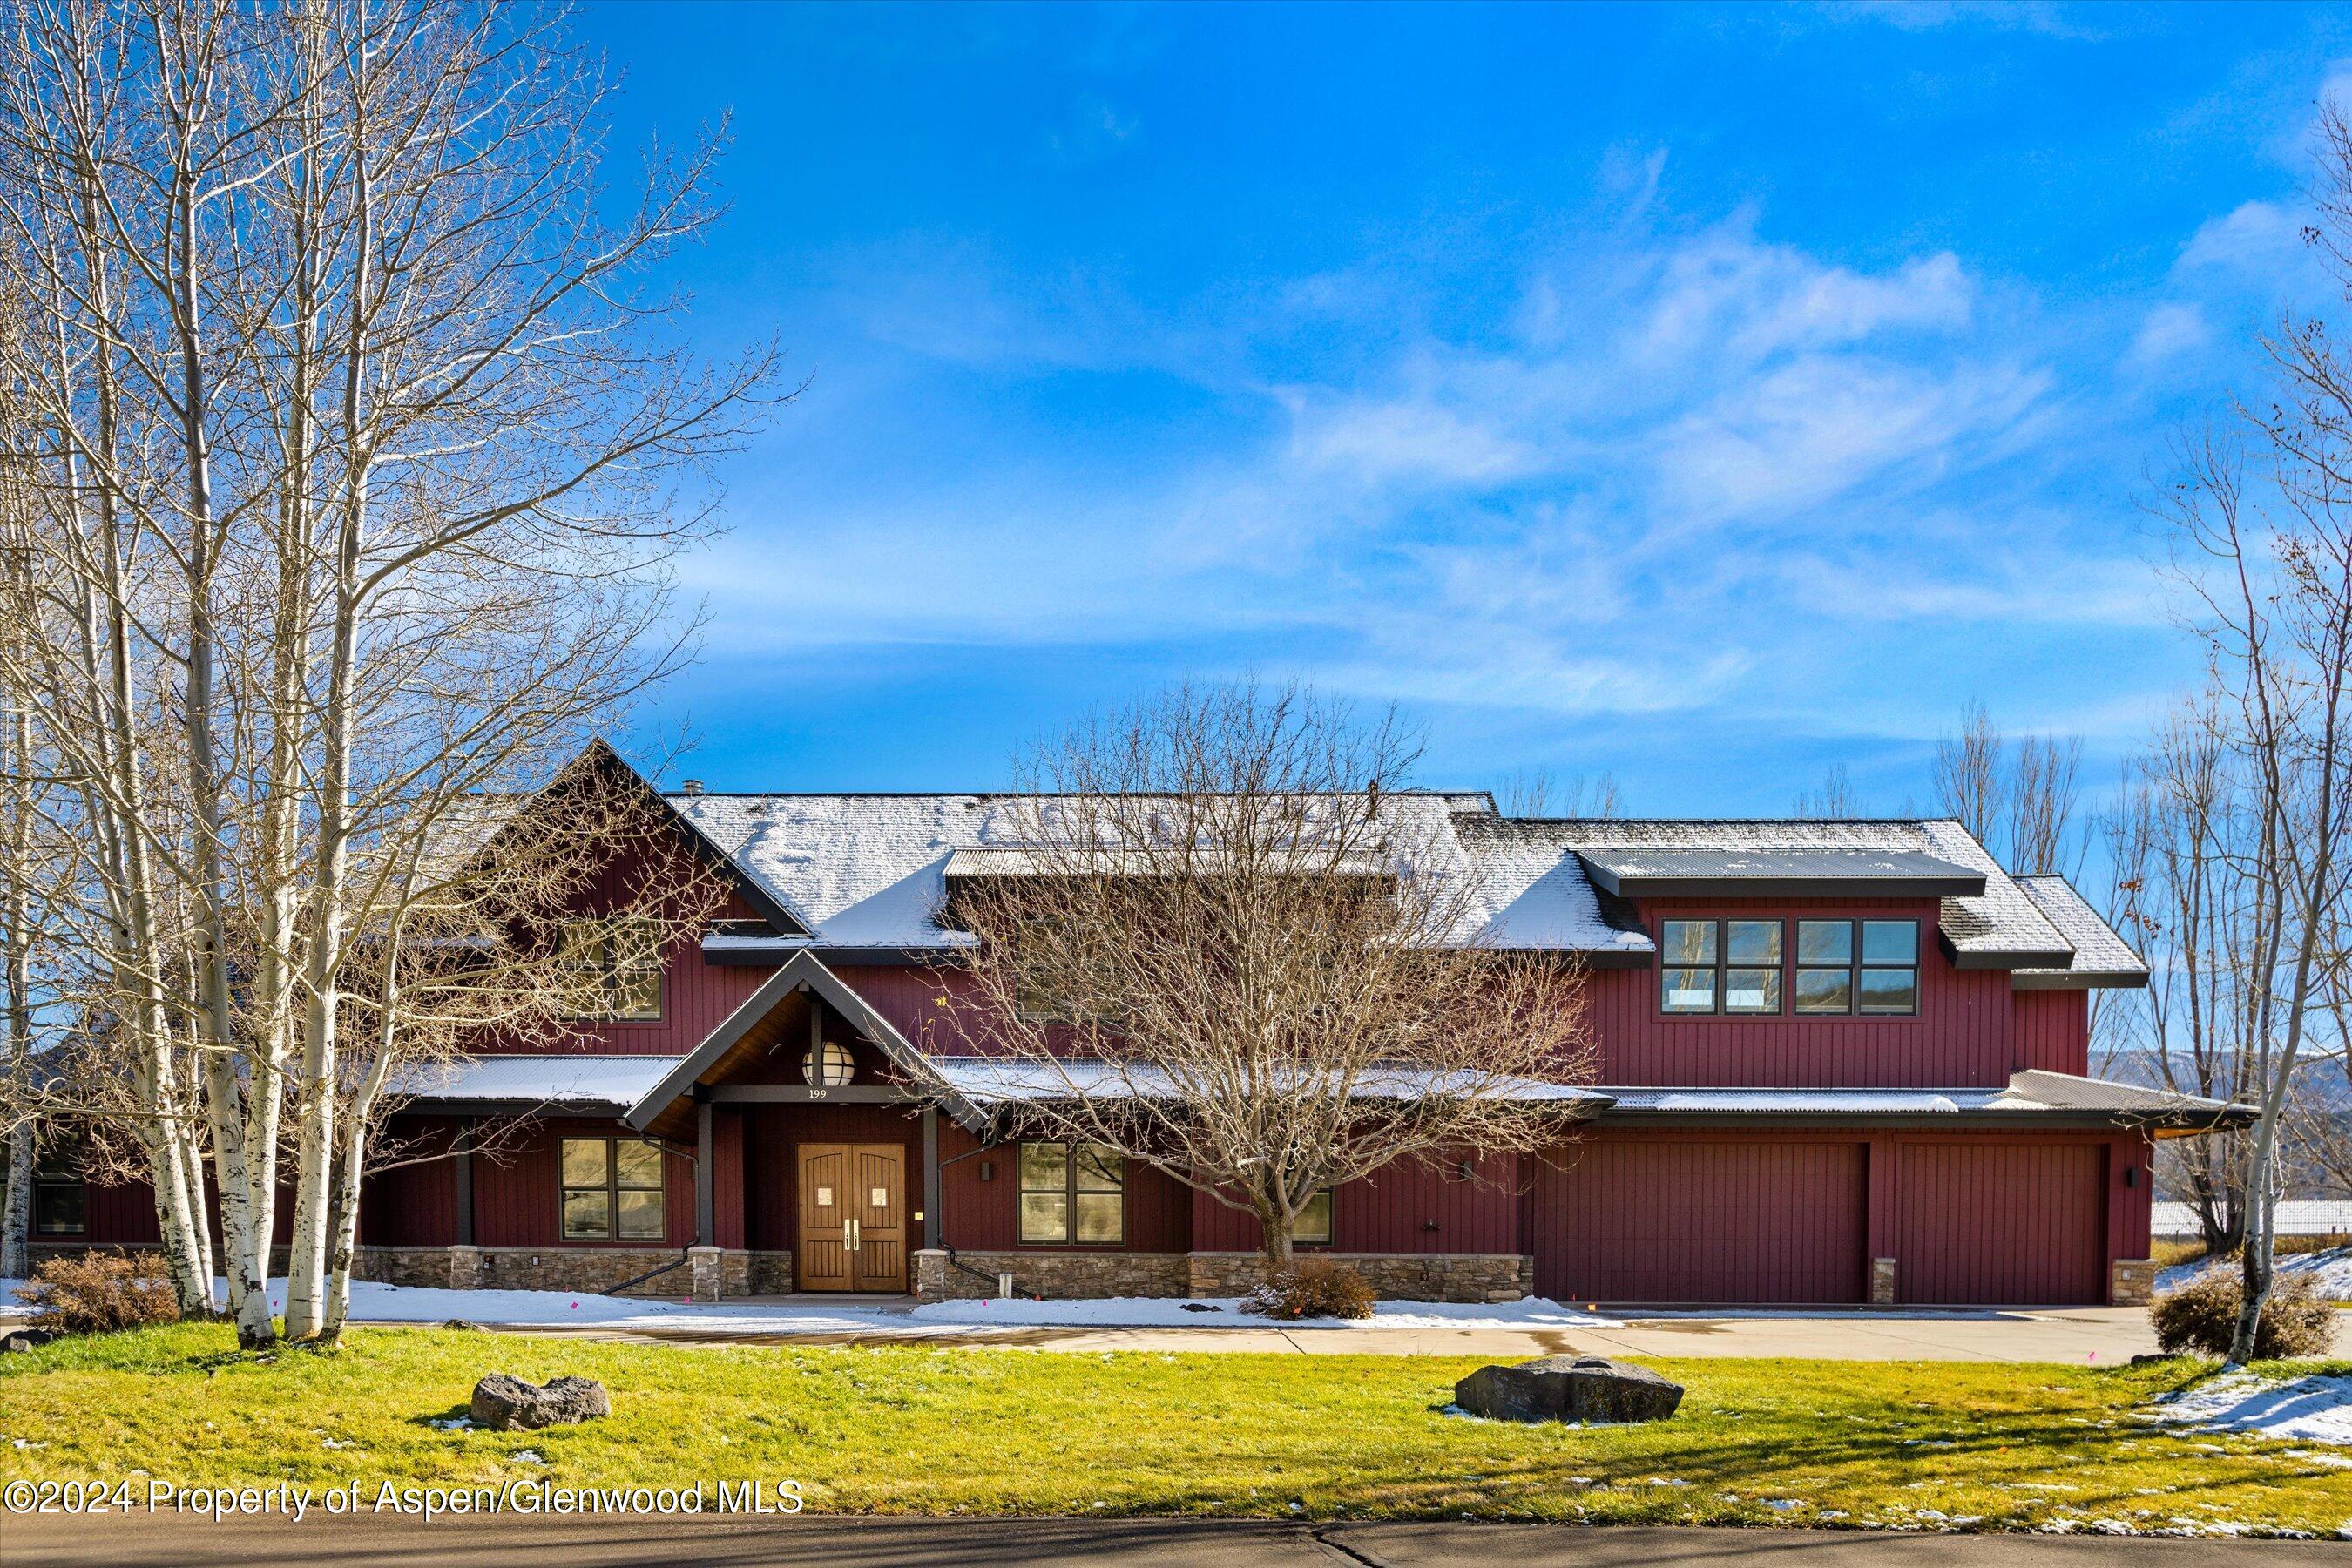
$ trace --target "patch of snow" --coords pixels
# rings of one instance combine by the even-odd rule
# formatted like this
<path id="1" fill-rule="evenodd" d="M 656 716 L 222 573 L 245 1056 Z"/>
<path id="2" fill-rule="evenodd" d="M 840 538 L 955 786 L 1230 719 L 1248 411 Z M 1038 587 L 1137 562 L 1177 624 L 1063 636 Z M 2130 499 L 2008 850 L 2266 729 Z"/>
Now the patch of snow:
<path id="1" fill-rule="evenodd" d="M 2320 1295 L 2331 1300 L 2352 1300 L 2352 1247 L 2315 1252 L 2279 1256 L 2274 1261 L 2278 1276 L 2309 1276 Z M 2166 1268 L 2158 1273 L 2157 1289 L 2160 1291 L 2176 1290 L 2209 1272 L 2224 1268 L 2234 1271 L 2239 1265 L 2232 1259 L 2213 1259 Z"/>
<path id="2" fill-rule="evenodd" d="M 2140 1413 L 2140 1419 L 2194 1426 L 2198 1429 L 2305 1441 L 2352 1444 L 2352 1376 L 2309 1376 L 2283 1381 L 2265 1378 L 2247 1370 L 2215 1376 L 2158 1408 Z"/>
<path id="3" fill-rule="evenodd" d="M 916 1323 L 982 1326 L 1204 1327 L 1198 1313 L 1202 1302 L 1182 1299 L 1123 1297 L 1083 1300 L 959 1300 L 919 1305 L 902 1315 Z M 1607 1325 L 1614 1320 L 1572 1309 L 1544 1298 L 1530 1298 L 1496 1305 L 1381 1300 L 1368 1319 L 1272 1320 L 1242 1312 L 1237 1298 L 1213 1301 L 1227 1319 L 1214 1327 L 1349 1329 L 1543 1329 Z"/>
<path id="4" fill-rule="evenodd" d="M 548 1462 L 541 1454 L 533 1449 L 526 1448 L 513 1451 L 508 1458 L 513 1462 L 539 1466 L 543 1466 Z"/>

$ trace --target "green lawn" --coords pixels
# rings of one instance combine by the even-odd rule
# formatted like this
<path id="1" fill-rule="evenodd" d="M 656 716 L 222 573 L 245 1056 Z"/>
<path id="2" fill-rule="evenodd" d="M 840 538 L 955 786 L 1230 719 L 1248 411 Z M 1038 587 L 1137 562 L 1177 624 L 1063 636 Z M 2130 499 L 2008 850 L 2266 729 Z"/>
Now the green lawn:
<path id="1" fill-rule="evenodd" d="M 2163 1433 L 2129 1417 L 2150 1395 L 2196 1381 L 2208 1369 L 2187 1362 L 2128 1368 L 1709 1360 L 1649 1363 L 1689 1388 L 1680 1416 L 1651 1426 L 1580 1430 L 1475 1422 L 1439 1414 L 1473 1359 L 1070 1353 L 1016 1350 L 689 1348 L 420 1330 L 359 1330 L 341 1353 L 239 1357 L 224 1328 L 188 1325 L 75 1342 L 0 1360 L 0 1478 L 162 1479 L 179 1484 L 491 1483 L 522 1475 L 566 1485 L 798 1479 L 816 1511 L 1223 1514 L 1320 1518 L 1496 1517 L 1742 1524 L 1935 1525 L 1937 1515 L 1985 1530 L 2113 1520 L 2147 1530 L 2182 1522 L 2290 1527 L 2328 1534 L 2352 1522 L 2352 1471 L 2287 1455 L 2288 1444 Z M 458 1413 L 477 1374 L 593 1375 L 613 1391 L 614 1415 L 580 1427 L 526 1435 L 436 1431 L 429 1422 Z"/>

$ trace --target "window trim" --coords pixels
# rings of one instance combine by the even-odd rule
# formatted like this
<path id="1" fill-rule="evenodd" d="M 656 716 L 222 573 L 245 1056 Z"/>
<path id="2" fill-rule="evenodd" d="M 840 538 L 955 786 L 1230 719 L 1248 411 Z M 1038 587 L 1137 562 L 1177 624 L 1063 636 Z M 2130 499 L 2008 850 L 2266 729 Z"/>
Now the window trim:
<path id="1" fill-rule="evenodd" d="M 1667 1020 L 1724 1019 L 1735 1021 L 1785 1017 L 1790 1010 L 1790 918 L 1784 915 L 1675 915 L 1660 916 L 1655 940 L 1660 953 L 1652 1001 L 1656 1016 Z M 1665 975 L 1673 970 L 1704 969 L 1709 966 L 1666 963 L 1665 929 L 1669 924 L 1706 924 L 1713 927 L 1716 959 L 1712 966 L 1712 1003 L 1706 1010 L 1670 1008 L 1665 1005 Z M 1767 968 L 1779 973 L 1780 994 L 1775 1006 L 1768 1009 L 1732 1009 L 1728 1003 L 1728 974 L 1734 970 L 1747 971 Z M 1771 965 L 1732 963 L 1730 956 L 1730 924 L 1769 924 L 1778 928 L 1780 958 Z"/>
<path id="2" fill-rule="evenodd" d="M 1129 1160 L 1116 1150 L 1083 1140 L 1027 1139 L 1016 1145 L 1014 1194 L 1016 1246 L 1024 1247 L 1095 1249 L 1118 1249 L 1128 1247 Z M 1078 1184 L 1081 1149 L 1106 1149 L 1118 1160 L 1118 1233 L 1115 1239 L 1089 1241 L 1077 1238 L 1077 1211 L 1079 1195 L 1103 1196 L 1108 1189 L 1097 1186 L 1082 1189 Z M 1065 1151 L 1062 1183 L 1057 1192 L 1065 1200 L 1063 1233 L 1059 1239 L 1032 1239 L 1025 1230 L 1025 1198 L 1031 1194 L 1055 1194 L 1056 1188 L 1030 1186 L 1025 1180 L 1025 1151 L 1032 1146 L 1058 1145 Z"/>
<path id="3" fill-rule="evenodd" d="M 604 1004 L 599 1010 L 570 1016 L 571 1022 L 607 1024 L 660 1024 L 666 1020 L 667 963 L 657 954 L 643 968 L 623 971 L 612 953 L 616 927 L 623 923 L 654 924 L 649 917 L 583 917 L 566 922 L 558 934 L 559 956 L 584 939 L 595 948 L 596 984 Z M 623 1012 L 620 1005 L 625 976 L 652 975 L 653 999 L 650 1012 Z"/>
<path id="4" fill-rule="evenodd" d="M 556 1155 L 558 1232 L 562 1246 L 595 1246 L 660 1247 L 668 1245 L 670 1229 L 668 1210 L 669 1179 L 667 1150 L 653 1139 L 594 1134 L 584 1136 L 559 1136 Z M 620 1194 L 624 1192 L 643 1193 L 650 1190 L 659 1195 L 660 1231 L 655 1236 L 625 1237 L 620 1235 Z M 574 1193 L 602 1192 L 606 1199 L 607 1234 L 600 1237 L 570 1235 L 566 1227 L 566 1199 Z M 564 1146 L 572 1143 L 602 1144 L 604 1150 L 604 1178 L 600 1184 L 574 1184 L 564 1179 Z M 620 1183 L 619 1145 L 638 1144 L 654 1150 L 657 1157 L 658 1182 L 652 1187 Z"/>

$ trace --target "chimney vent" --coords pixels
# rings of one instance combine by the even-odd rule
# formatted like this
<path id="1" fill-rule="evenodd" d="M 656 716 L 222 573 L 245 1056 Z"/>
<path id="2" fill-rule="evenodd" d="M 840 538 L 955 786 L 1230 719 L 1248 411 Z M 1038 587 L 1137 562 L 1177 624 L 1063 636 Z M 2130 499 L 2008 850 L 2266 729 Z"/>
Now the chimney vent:
<path id="1" fill-rule="evenodd" d="M 689 795 L 700 795 L 704 788 L 703 781 L 696 778 L 688 778 L 682 781 L 682 792 Z"/>

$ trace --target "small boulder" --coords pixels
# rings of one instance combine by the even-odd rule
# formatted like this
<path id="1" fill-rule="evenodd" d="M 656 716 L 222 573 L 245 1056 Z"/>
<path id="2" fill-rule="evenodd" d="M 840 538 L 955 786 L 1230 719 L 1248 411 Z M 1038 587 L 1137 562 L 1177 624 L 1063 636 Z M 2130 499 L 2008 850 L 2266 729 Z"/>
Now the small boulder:
<path id="1" fill-rule="evenodd" d="M 55 1331 L 38 1328 L 18 1328 L 0 1334 L 0 1353 L 24 1353 L 31 1352 L 54 1342 L 58 1336 Z"/>
<path id="2" fill-rule="evenodd" d="M 572 1376 L 557 1377 L 542 1388 L 508 1374 L 493 1373 L 481 1379 L 474 1387 L 469 1406 L 470 1418 L 478 1425 L 498 1430 L 533 1430 L 608 1415 L 611 1408 L 607 1391 L 595 1380 Z"/>
<path id="3" fill-rule="evenodd" d="M 1507 1366 L 1485 1366 L 1456 1384 L 1455 1402 L 1464 1412 L 1490 1418 L 1531 1422 L 1630 1423 L 1664 1419 L 1674 1415 L 1684 1394 L 1683 1387 L 1648 1370 L 1594 1356 L 1552 1356 Z"/>

